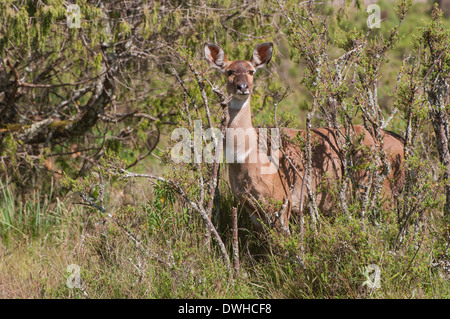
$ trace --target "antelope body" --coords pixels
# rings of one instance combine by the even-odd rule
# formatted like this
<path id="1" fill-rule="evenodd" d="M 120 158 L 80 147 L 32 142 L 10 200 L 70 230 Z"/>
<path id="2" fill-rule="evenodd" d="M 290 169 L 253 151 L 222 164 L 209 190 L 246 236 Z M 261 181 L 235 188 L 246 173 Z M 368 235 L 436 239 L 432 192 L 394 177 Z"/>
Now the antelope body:
<path id="1" fill-rule="evenodd" d="M 229 164 L 229 180 L 232 191 L 237 198 L 241 199 L 257 230 L 262 230 L 261 221 L 275 220 L 277 215 L 279 225 L 288 225 L 290 215 L 302 213 L 307 193 L 305 183 L 305 158 L 301 143 L 295 141 L 306 141 L 306 131 L 287 128 L 280 128 L 284 140 L 292 140 L 292 143 L 283 142 L 283 153 L 278 154 L 279 158 L 277 169 L 273 169 L 273 163 L 265 151 L 258 149 L 258 136 L 257 129 L 253 127 L 250 102 L 255 72 L 269 63 L 272 56 L 273 43 L 264 43 L 256 46 L 250 61 L 229 61 L 221 47 L 211 43 L 205 43 L 205 56 L 210 66 L 219 70 L 227 77 L 227 93 L 232 96 L 228 106 L 229 117 L 227 134 L 230 128 L 245 131 L 245 136 L 235 135 L 231 139 L 227 136 L 226 153 L 236 153 L 235 161 Z M 343 167 L 337 142 L 336 130 L 329 128 L 321 128 L 311 131 L 311 190 L 315 195 L 317 206 L 322 212 L 331 212 L 336 204 L 335 198 L 327 190 L 343 177 Z M 403 167 L 403 144 L 400 137 L 388 131 L 382 131 L 383 148 L 387 156 L 391 169 L 390 173 L 383 183 L 382 195 L 387 199 L 401 191 L 404 177 Z M 361 136 L 361 145 L 372 151 L 375 147 L 375 142 L 371 134 L 362 126 L 357 125 L 353 127 L 354 136 Z M 353 183 L 360 183 L 368 179 L 364 171 L 356 171 L 353 175 Z M 364 161 L 363 151 L 359 150 L 354 159 Z M 266 213 L 261 216 L 261 210 Z M 235 152 L 238 148 L 242 152 Z M 234 144 L 229 144 L 230 139 Z"/>

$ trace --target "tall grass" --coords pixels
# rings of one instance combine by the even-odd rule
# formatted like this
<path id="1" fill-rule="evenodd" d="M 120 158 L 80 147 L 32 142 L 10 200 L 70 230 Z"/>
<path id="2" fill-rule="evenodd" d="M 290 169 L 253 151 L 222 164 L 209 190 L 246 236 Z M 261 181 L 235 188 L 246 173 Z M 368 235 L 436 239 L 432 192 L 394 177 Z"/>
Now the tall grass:
<path id="1" fill-rule="evenodd" d="M 440 268 L 432 265 L 445 246 L 441 234 L 442 220 L 439 214 L 430 214 L 424 233 L 408 233 L 399 248 L 393 249 L 398 229 L 392 220 L 377 225 L 368 223 L 363 229 L 359 221 L 336 217 L 321 220 L 318 235 L 308 228 L 309 220 L 305 220 L 306 229 L 303 237 L 296 235 L 296 225 L 292 225 L 292 237 L 285 237 L 269 231 L 265 238 L 258 238 L 248 226 L 246 217 L 240 210 L 240 251 L 241 271 L 237 277 L 228 271 L 214 242 L 209 249 L 205 244 L 205 231 L 201 218 L 188 210 L 180 200 L 161 200 L 159 193 L 148 201 L 138 201 L 133 205 L 123 205 L 107 211 L 121 221 L 127 232 L 132 232 L 140 241 L 141 245 L 137 245 L 122 228 L 94 209 L 72 205 L 57 200 L 54 205 L 38 194 L 22 204 L 15 202 L 12 191 L 6 187 L 2 191 L 1 239 L 0 254 L 5 257 L 0 260 L 0 296 L 7 298 L 280 298 L 449 298 L 450 294 L 448 275 Z M 226 214 L 237 203 L 224 189 L 220 201 L 221 234 L 231 251 Z M 363 283 L 368 280 L 367 267 L 371 263 L 381 268 L 381 287 L 373 290 Z M 69 287 L 66 282 L 72 274 L 67 267 L 72 264 L 78 265 L 83 289 Z M 255 251 L 255 243 L 261 246 Z"/>
<path id="2" fill-rule="evenodd" d="M 52 198 L 52 192 L 49 194 L 41 194 L 34 192 L 30 198 L 23 202 L 17 200 L 11 188 L 0 184 L 1 191 L 0 196 L 0 237 L 4 242 L 11 236 L 19 236 L 35 238 L 41 235 L 49 232 L 50 228 L 56 224 L 62 215 L 62 209 L 61 202 Z"/>

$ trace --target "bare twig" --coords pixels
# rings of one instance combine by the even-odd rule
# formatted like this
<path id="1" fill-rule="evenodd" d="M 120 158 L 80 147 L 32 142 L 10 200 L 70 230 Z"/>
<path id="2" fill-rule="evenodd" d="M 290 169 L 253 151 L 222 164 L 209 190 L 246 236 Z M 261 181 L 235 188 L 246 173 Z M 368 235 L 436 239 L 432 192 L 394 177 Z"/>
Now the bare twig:
<path id="1" fill-rule="evenodd" d="M 237 208 L 233 206 L 232 213 L 232 225 L 233 237 L 232 241 L 233 257 L 233 265 L 236 275 L 240 274 L 239 273 L 240 268 L 239 253 L 239 242 L 238 235 Z"/>

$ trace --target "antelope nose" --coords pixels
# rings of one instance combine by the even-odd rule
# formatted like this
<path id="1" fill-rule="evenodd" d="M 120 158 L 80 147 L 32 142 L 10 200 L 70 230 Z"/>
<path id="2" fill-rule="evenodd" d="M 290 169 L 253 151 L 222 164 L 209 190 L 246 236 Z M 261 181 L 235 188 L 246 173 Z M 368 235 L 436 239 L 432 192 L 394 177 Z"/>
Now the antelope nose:
<path id="1" fill-rule="evenodd" d="M 242 92 L 246 92 L 244 91 L 248 90 L 248 84 L 237 84 L 237 89 Z"/>

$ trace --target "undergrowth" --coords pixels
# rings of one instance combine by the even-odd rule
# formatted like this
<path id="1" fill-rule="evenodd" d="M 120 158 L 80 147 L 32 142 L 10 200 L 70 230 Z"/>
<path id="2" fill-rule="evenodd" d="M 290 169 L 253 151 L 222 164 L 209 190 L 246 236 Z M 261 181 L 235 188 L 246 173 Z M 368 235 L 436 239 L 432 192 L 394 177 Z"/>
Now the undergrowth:
<path id="1" fill-rule="evenodd" d="M 394 223 L 362 223 L 358 218 L 337 217 L 321 219 L 317 233 L 309 228 L 306 215 L 305 222 L 306 228 L 303 236 L 298 235 L 297 225 L 291 225 L 293 236 L 287 237 L 270 231 L 262 238 L 258 238 L 248 227 L 244 214 L 240 210 L 240 256 L 241 266 L 238 275 L 227 269 L 214 242 L 209 248 L 205 243 L 205 231 L 202 221 L 177 200 L 170 200 L 154 185 L 156 195 L 143 205 L 122 205 L 109 213 L 121 221 L 120 225 L 94 209 L 59 201 L 54 205 L 49 205 L 45 199 L 40 202 L 35 200 L 21 207 L 29 212 L 35 207 L 33 222 L 7 210 L 12 207 L 9 187 L 3 189 L 1 205 L 2 243 L 1 247 L 0 278 L 2 297 L 39 298 L 315 298 L 448 298 L 450 294 L 447 271 L 438 261 L 448 260 L 448 238 L 443 238 L 443 218 L 439 214 L 429 213 L 425 227 L 415 233 L 413 224 L 398 245 L 398 226 Z M 221 218 L 221 233 L 231 251 L 229 228 L 226 218 Z M 70 288 L 70 281 L 77 273 L 67 267 L 73 264 L 78 267 L 82 286 Z M 234 199 L 224 190 L 221 200 L 222 207 L 233 207 Z M 377 280 L 370 265 L 379 267 L 380 272 Z M 130 233 L 136 236 L 138 242 L 130 238 Z M 379 287 L 374 287 L 375 280 L 379 281 Z"/>

